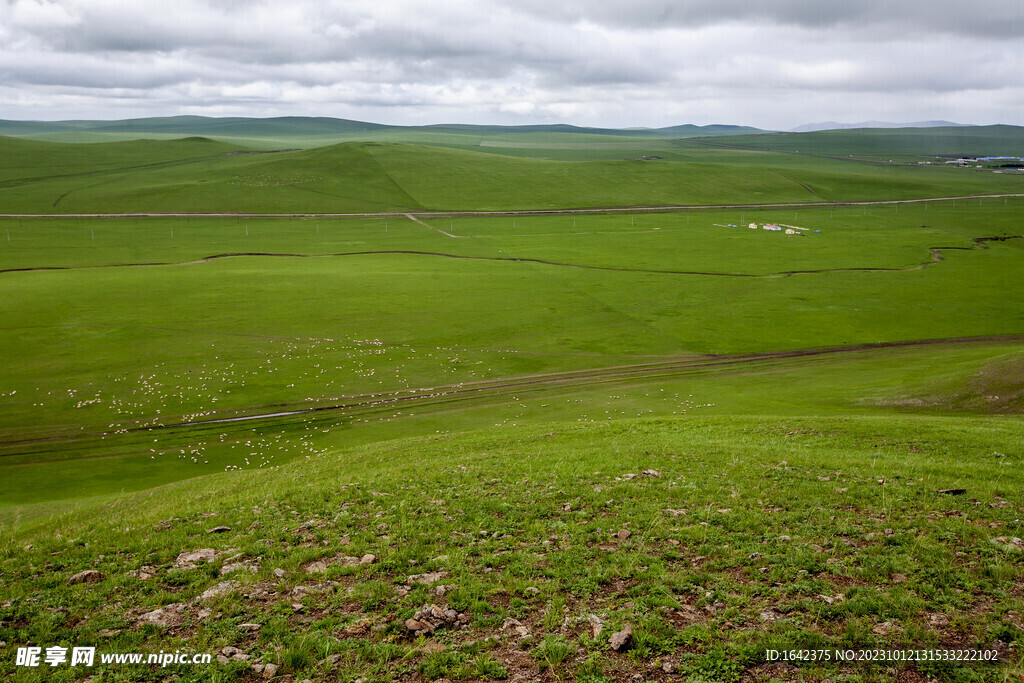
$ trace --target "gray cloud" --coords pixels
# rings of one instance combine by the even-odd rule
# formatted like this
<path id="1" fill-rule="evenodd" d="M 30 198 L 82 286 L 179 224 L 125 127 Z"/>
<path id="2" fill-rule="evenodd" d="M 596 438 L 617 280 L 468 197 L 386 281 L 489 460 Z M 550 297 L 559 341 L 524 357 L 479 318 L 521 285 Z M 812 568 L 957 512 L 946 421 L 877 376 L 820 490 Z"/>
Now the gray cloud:
<path id="1" fill-rule="evenodd" d="M 993 39 L 1024 37 L 1024 7 L 1015 0 L 928 0 L 851 0 L 840 2 L 817 0 L 774 0 L 767 2 L 744 0 L 688 0 L 684 2 L 660 0 L 632 0 L 628 3 L 575 0 L 554 3 L 543 0 L 505 0 L 507 6 L 524 8 L 531 13 L 561 21 L 578 22 L 587 21 L 609 26 L 624 26 L 650 28 L 671 26 L 694 27 L 733 22 L 800 26 L 807 28 L 841 28 L 870 32 L 885 27 L 896 27 L 908 34 L 939 33 Z"/>
<path id="2" fill-rule="evenodd" d="M 0 118 L 119 117 L 187 113 L 258 115 L 287 114 L 331 115 L 399 123 L 565 121 L 594 125 L 664 125 L 721 121 L 784 128 L 811 120 L 928 119 L 1023 123 L 1020 107 L 1024 85 L 1018 72 L 1024 41 L 1024 6 L 1015 0 L 933 1 L 926 4 L 901 0 L 836 3 L 807 0 L 717 0 L 604 2 L 520 0 L 424 0 L 245 2 L 238 0 L 179 0 L 173 4 L 114 0 L 0 0 Z"/>

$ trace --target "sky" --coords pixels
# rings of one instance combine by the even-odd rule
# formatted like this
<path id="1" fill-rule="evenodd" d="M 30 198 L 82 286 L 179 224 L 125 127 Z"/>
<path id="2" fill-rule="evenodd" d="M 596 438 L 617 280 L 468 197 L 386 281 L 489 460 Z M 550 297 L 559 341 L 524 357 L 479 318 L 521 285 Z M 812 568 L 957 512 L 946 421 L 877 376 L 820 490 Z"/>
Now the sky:
<path id="1" fill-rule="evenodd" d="M 1013 0 L 429 0 L 0 0 L 0 118 L 23 120 L 112 119 L 189 114 L 212 116 L 329 116 L 400 125 L 448 123 L 508 124 L 567 123 L 584 126 L 637 127 L 725 123 L 784 130 L 812 122 L 949 120 L 963 123 L 1024 125 L 1024 1 Z"/>

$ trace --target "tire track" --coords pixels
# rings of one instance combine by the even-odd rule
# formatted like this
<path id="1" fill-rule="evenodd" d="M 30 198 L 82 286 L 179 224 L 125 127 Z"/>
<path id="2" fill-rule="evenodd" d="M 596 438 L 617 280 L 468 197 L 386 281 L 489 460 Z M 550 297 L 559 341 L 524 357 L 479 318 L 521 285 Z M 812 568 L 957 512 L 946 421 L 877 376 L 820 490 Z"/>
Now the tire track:
<path id="1" fill-rule="evenodd" d="M 302 408 L 287 404 L 277 404 L 251 407 L 249 412 L 219 418 L 122 428 L 116 431 L 40 436 L 0 441 L 0 446 L 15 446 L 47 442 L 57 442 L 160 430 L 202 428 L 214 425 L 336 412 L 352 415 L 396 405 L 408 405 L 419 408 L 468 401 L 476 397 L 499 396 L 508 391 L 535 390 L 556 387 L 586 387 L 633 378 L 650 379 L 721 370 L 737 371 L 776 361 L 827 356 L 835 356 L 868 351 L 935 346 L 948 346 L 1008 342 L 1024 342 L 1024 333 L 980 336 L 898 341 L 738 354 L 709 355 L 699 358 L 687 357 L 679 359 L 505 378 L 340 397 L 341 402 Z"/>
<path id="2" fill-rule="evenodd" d="M 470 236 L 464 236 L 455 235 L 436 227 L 430 225 L 424 222 L 412 214 L 408 213 L 403 215 L 414 222 L 451 238 L 466 238 Z"/>

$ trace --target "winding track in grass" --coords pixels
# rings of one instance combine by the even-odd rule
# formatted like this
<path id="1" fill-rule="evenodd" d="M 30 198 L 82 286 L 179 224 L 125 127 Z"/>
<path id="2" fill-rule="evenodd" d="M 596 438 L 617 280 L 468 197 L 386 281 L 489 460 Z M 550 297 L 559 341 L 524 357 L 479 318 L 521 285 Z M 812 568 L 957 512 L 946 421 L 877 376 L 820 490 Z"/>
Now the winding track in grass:
<path id="1" fill-rule="evenodd" d="M 931 259 L 917 264 L 901 267 L 848 267 L 783 271 L 774 273 L 760 274 L 660 269 L 647 269 L 567 263 L 535 258 L 501 257 L 456 254 L 419 250 L 369 250 L 320 254 L 285 253 L 279 252 L 229 252 L 186 261 L 174 262 L 149 262 L 72 266 L 41 266 L 0 269 L 0 274 L 20 272 L 53 271 L 152 266 L 177 266 L 201 264 L 223 259 L 249 257 L 294 258 L 328 258 L 376 255 L 402 255 L 425 256 L 465 260 L 513 263 L 528 263 L 565 268 L 647 274 L 705 276 L 758 279 L 775 279 L 794 276 L 846 272 L 903 272 L 920 270 L 944 261 L 941 252 L 947 250 L 968 251 L 987 248 L 986 242 L 1001 242 L 1013 239 L 1022 239 L 1023 235 L 972 238 L 973 247 L 929 247 Z"/>
<path id="2" fill-rule="evenodd" d="M 338 414 L 339 418 L 363 415 L 400 405 L 419 410 L 430 407 L 445 406 L 488 398 L 500 398 L 512 390 L 517 392 L 564 387 L 591 387 L 635 378 L 645 380 L 671 378 L 710 371 L 739 371 L 793 359 L 834 356 L 879 350 L 934 346 L 960 346 L 974 344 L 1024 342 L 1024 333 L 979 336 L 896 341 L 725 355 L 685 356 L 663 360 L 588 369 L 537 374 L 374 393 L 367 393 L 324 399 L 329 404 L 307 407 L 284 403 L 249 407 L 247 412 L 201 420 L 160 423 L 149 422 L 116 430 L 69 434 L 50 434 L 0 441 L 0 446 L 26 446 L 32 444 L 70 442 L 85 438 L 105 437 L 119 434 L 208 427 L 223 424 L 293 417 Z"/>

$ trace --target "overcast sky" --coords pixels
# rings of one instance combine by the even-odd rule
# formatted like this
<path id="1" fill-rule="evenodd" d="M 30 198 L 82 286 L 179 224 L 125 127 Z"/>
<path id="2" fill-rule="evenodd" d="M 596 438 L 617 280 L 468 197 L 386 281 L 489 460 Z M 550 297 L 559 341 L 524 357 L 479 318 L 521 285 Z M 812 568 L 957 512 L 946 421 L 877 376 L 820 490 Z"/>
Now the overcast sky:
<path id="1" fill-rule="evenodd" d="M 457 123 L 567 123 L 616 127 L 727 123 L 781 130 L 816 121 L 912 121 L 942 119 L 966 123 L 1024 123 L 1024 2 L 1018 0 L 317 0 L 0 0 L 0 119 L 112 119 L 183 114 L 259 116 L 296 115 L 331 116 L 394 124 Z"/>

